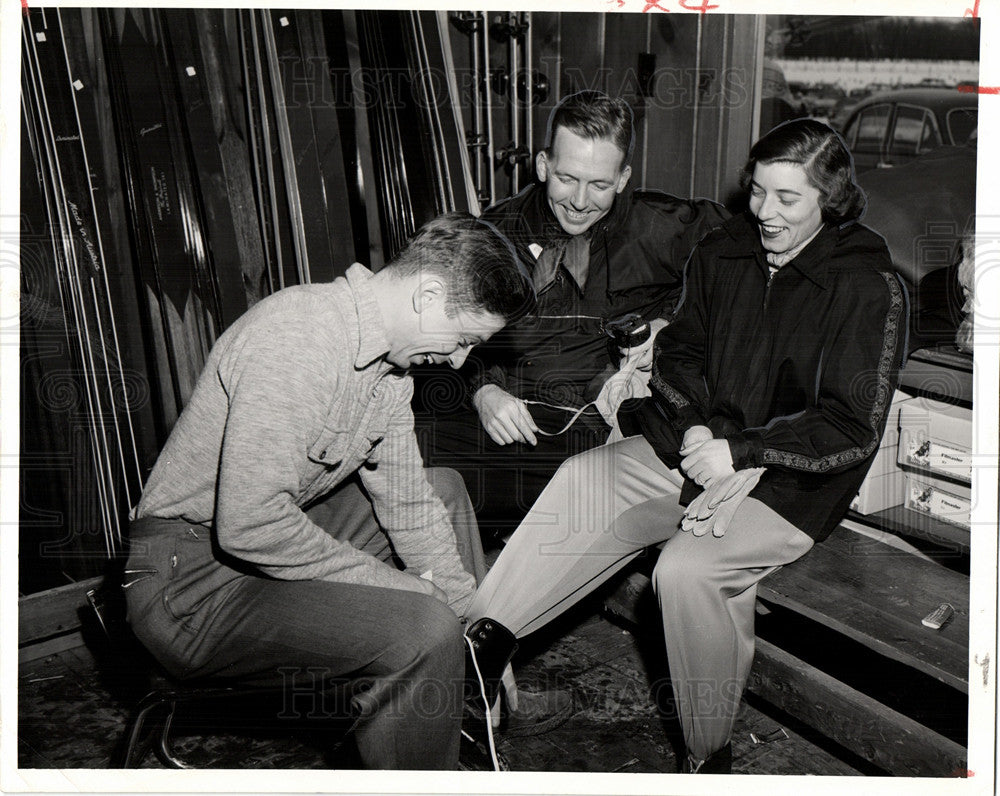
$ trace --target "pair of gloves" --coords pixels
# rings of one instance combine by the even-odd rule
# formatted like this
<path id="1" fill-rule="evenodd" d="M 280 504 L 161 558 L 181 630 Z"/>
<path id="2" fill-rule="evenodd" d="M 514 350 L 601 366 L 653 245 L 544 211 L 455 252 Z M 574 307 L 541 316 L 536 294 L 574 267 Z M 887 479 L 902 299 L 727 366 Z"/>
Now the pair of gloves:
<path id="1" fill-rule="evenodd" d="M 713 478 L 705 483 L 701 492 L 694 496 L 686 507 L 680 528 L 701 537 L 710 532 L 716 537 L 722 537 L 726 532 L 740 504 L 757 485 L 766 468 L 757 467 L 733 471 Z M 698 442 L 681 441 L 658 401 L 649 399 L 627 401 L 616 418 L 615 431 L 619 433 L 618 439 L 641 433 L 663 462 L 670 468 L 684 471 L 683 460 L 699 448 Z M 682 491 L 682 497 L 696 488 L 692 476 L 688 474 L 689 480 Z"/>
<path id="2" fill-rule="evenodd" d="M 658 409 L 657 403 L 638 400 L 652 395 L 648 385 L 653 355 L 653 345 L 656 335 L 667 323 L 664 319 L 651 321 L 652 333 L 649 340 L 641 346 L 622 351 L 623 360 L 618 370 L 607 379 L 594 403 L 608 424 L 612 426 L 612 432 L 607 442 L 614 442 L 636 433 L 642 433 L 669 467 L 679 467 L 680 457 L 696 449 L 668 455 L 661 455 L 659 448 L 678 450 L 670 440 L 669 423 L 666 418 L 650 420 L 650 413 Z M 696 536 L 703 536 L 710 532 L 716 537 L 724 536 L 739 506 L 756 486 L 766 469 L 757 467 L 736 471 L 709 481 L 700 493 L 688 505 L 681 523 L 681 530 L 692 532 Z M 668 439 L 657 439 L 651 428 L 665 433 Z M 619 417 L 619 410 L 623 410 L 624 417 Z M 628 401 L 628 407 L 621 406 Z"/>
<path id="3" fill-rule="evenodd" d="M 731 474 L 716 478 L 708 483 L 700 494 L 691 501 L 686 508 L 681 524 L 681 530 L 692 532 L 693 536 L 704 536 L 710 531 L 716 537 L 724 536 L 739 506 L 757 484 L 766 469 L 758 467 L 736 471 Z"/>

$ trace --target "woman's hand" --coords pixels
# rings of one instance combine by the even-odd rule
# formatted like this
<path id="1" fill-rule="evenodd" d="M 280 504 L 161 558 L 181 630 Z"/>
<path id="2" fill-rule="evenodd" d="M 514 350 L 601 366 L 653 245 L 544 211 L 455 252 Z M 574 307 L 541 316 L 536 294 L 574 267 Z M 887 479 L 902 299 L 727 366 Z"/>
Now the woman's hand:
<path id="1" fill-rule="evenodd" d="M 685 445 L 679 452 L 683 457 L 680 466 L 683 472 L 699 486 L 705 487 L 717 478 L 723 477 L 734 473 L 732 456 L 727 439 L 711 439 L 700 442 L 693 446 L 687 445 L 687 432 L 684 439 Z"/>
<path id="2" fill-rule="evenodd" d="M 711 431 L 707 426 L 701 425 L 697 425 L 691 427 L 686 430 L 683 436 L 681 448 L 679 452 L 682 456 L 690 453 L 702 443 L 713 439 L 713 435 Z"/>

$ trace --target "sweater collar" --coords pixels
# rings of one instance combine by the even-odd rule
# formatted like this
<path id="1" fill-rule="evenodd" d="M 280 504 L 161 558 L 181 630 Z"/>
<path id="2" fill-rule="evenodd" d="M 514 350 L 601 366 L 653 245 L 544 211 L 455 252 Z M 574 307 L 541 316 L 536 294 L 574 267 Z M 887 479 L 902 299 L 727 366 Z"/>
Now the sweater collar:
<path id="1" fill-rule="evenodd" d="M 843 228 L 824 222 L 823 227 L 807 246 L 782 268 L 793 268 L 821 288 L 828 287 L 828 266 L 829 256 L 838 244 Z M 722 226 L 728 234 L 728 241 L 719 256 L 726 258 L 738 258 L 753 256 L 766 271 L 767 265 L 766 253 L 760 239 L 757 223 L 748 212 L 735 217 Z"/>
<path id="2" fill-rule="evenodd" d="M 389 351 L 388 335 L 382 318 L 371 282 L 373 275 L 369 269 L 359 263 L 354 263 L 347 270 L 345 276 L 352 293 L 357 313 L 359 339 L 357 354 L 355 358 L 355 367 L 361 369 L 366 367 Z"/>

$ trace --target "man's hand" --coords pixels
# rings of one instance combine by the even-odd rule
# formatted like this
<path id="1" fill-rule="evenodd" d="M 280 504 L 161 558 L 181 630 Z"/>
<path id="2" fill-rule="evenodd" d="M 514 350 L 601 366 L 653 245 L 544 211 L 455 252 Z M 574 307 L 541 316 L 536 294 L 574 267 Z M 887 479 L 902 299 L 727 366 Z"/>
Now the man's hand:
<path id="1" fill-rule="evenodd" d="M 734 473 L 733 463 L 728 441 L 724 439 L 710 439 L 690 447 L 686 444 L 679 452 L 683 457 L 680 466 L 683 472 L 698 485 L 704 487 L 710 484 L 714 480 Z"/>
<path id="2" fill-rule="evenodd" d="M 429 584 L 430 588 L 429 594 L 447 605 L 450 603 L 450 599 L 446 592 L 436 585 L 428 581 L 424 581 Z"/>
<path id="3" fill-rule="evenodd" d="M 657 318 L 649 321 L 650 331 L 650 337 L 644 344 L 630 348 L 618 348 L 624 364 L 626 360 L 631 363 L 637 360 L 636 369 L 640 371 L 648 371 L 652 370 L 654 340 L 658 332 L 668 325 L 668 320 L 661 318 Z"/>
<path id="4" fill-rule="evenodd" d="M 429 579 L 419 576 L 413 569 L 408 569 L 403 572 L 408 576 L 405 581 L 405 585 L 401 587 L 405 589 L 421 593 L 427 594 L 436 598 L 445 604 L 449 604 L 450 599 L 446 593 Z"/>
<path id="5" fill-rule="evenodd" d="M 476 392 L 472 402 L 479 415 L 480 422 L 491 438 L 499 445 L 511 444 L 515 442 L 527 443 L 533 446 L 537 444 L 537 438 L 535 434 L 539 430 L 525 404 L 519 399 L 496 385 L 485 385 Z"/>

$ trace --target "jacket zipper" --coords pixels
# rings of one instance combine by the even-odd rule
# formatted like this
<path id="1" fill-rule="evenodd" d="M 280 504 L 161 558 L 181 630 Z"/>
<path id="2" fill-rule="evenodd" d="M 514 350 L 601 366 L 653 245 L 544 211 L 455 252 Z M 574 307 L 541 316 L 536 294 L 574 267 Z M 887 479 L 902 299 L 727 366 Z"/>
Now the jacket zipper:
<path id="1" fill-rule="evenodd" d="M 765 288 L 765 292 L 763 306 L 763 308 L 766 312 L 768 305 L 770 288 L 774 278 L 780 269 L 771 272 L 769 267 Z"/>

